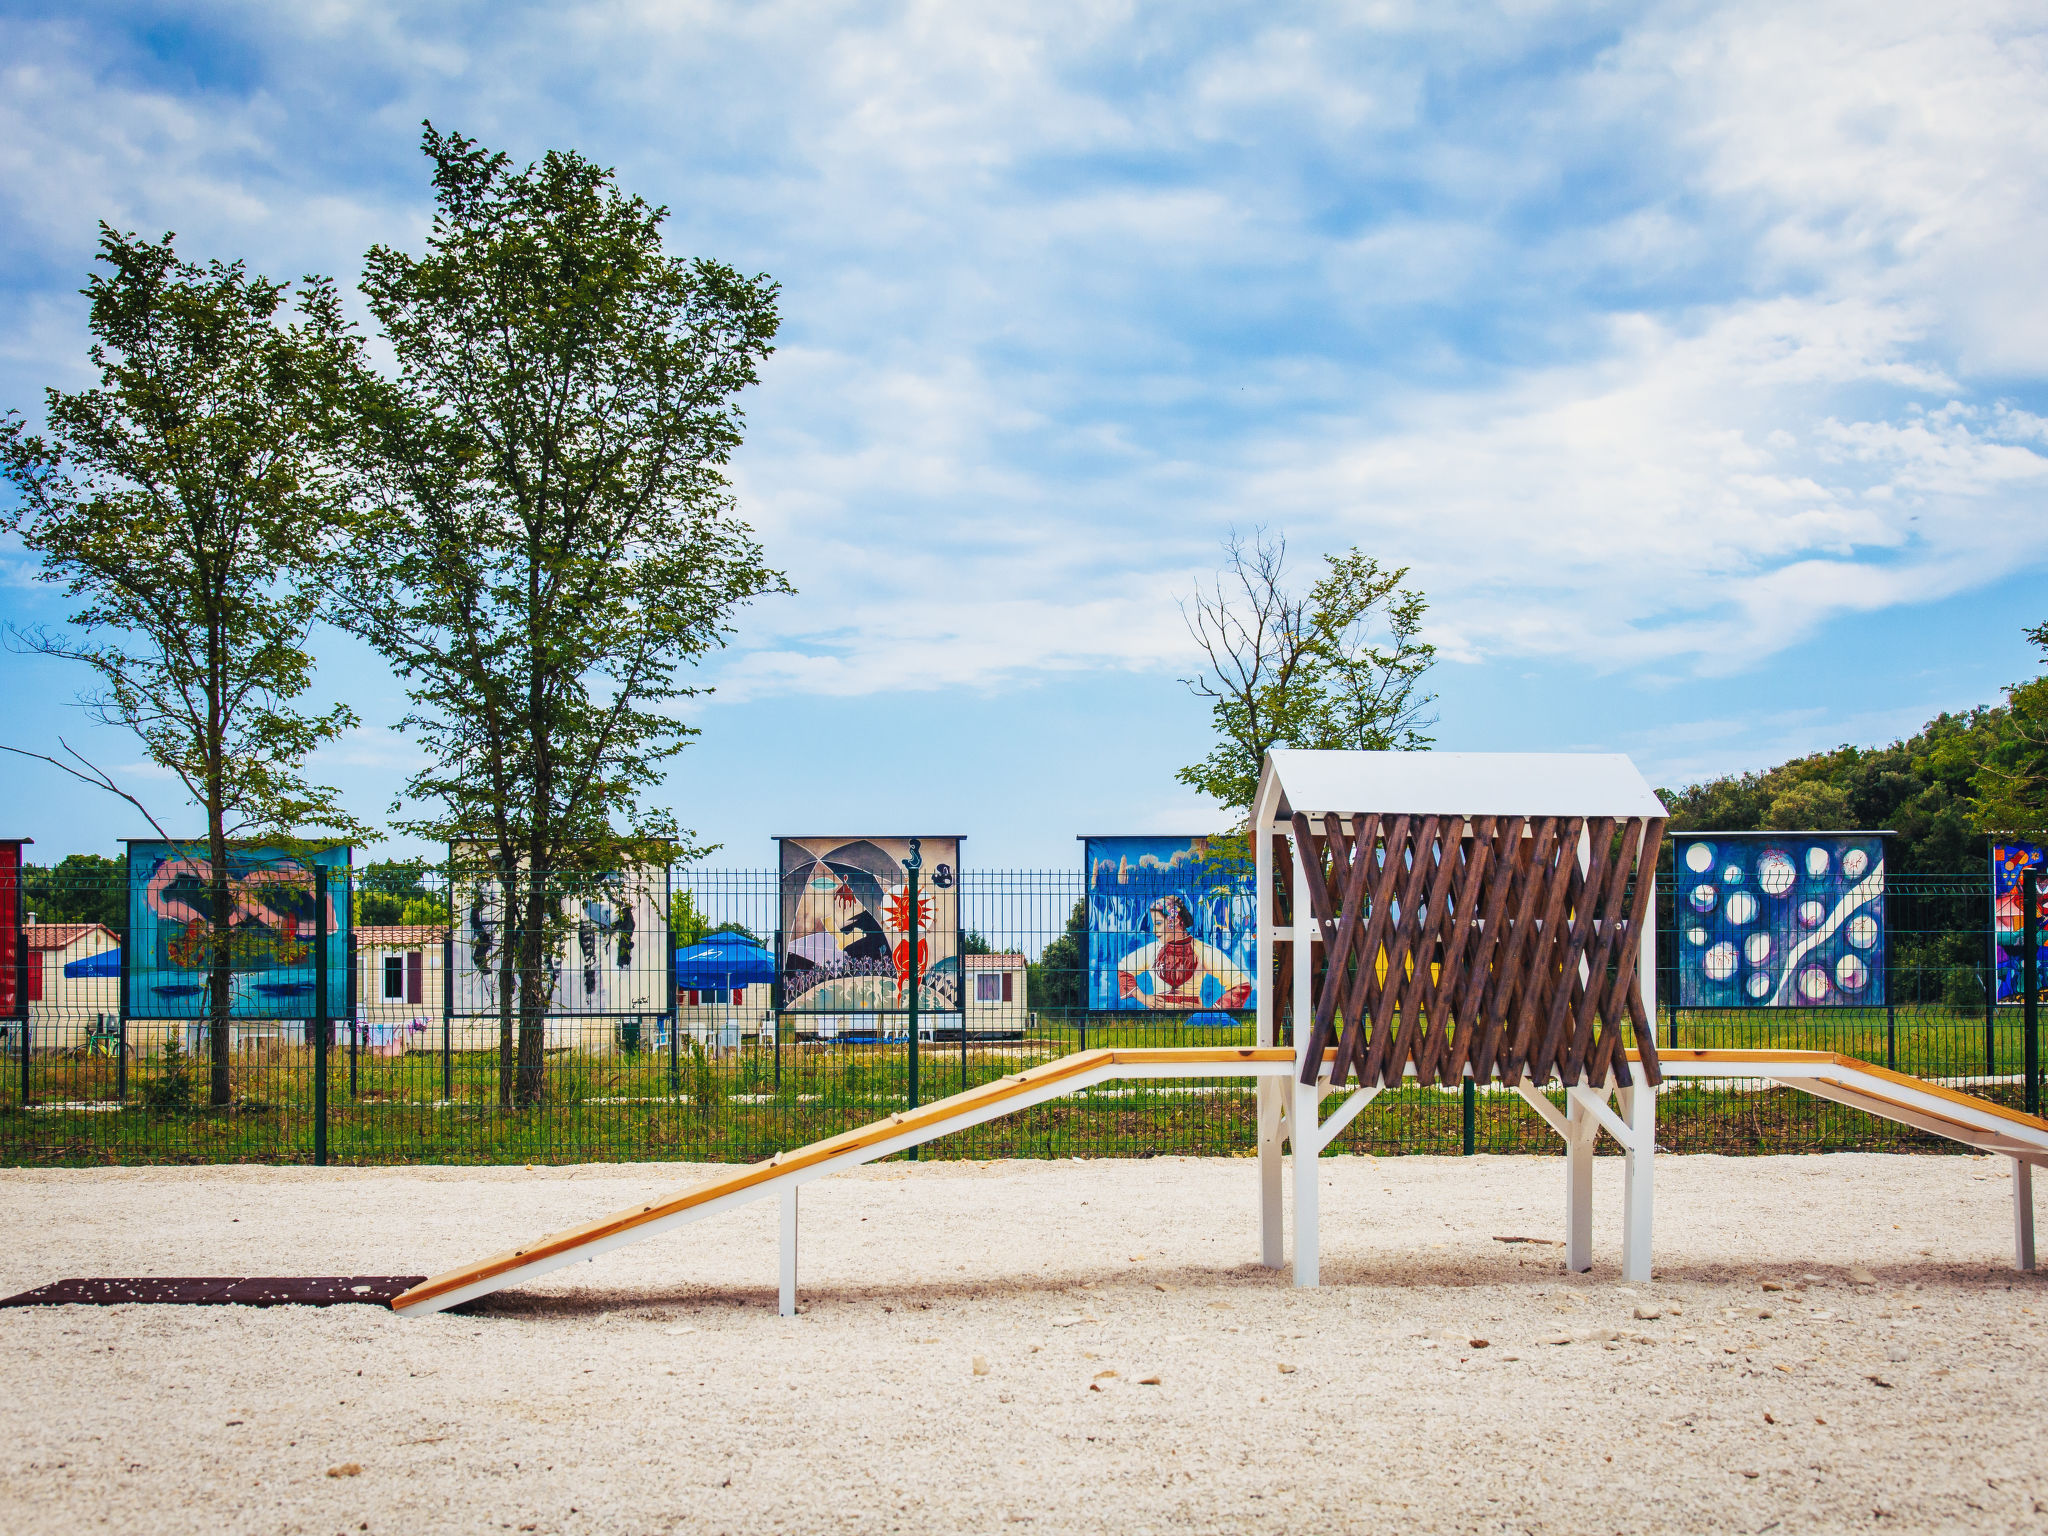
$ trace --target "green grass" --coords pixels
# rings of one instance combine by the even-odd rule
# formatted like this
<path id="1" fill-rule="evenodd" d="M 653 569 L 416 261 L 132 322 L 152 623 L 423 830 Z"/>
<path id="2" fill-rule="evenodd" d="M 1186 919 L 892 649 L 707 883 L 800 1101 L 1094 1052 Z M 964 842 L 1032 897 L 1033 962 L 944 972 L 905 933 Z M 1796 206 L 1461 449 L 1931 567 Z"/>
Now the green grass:
<path id="1" fill-rule="evenodd" d="M 332 1052 L 329 1075 L 329 1152 L 334 1163 L 557 1163 L 614 1160 L 750 1161 L 872 1120 L 909 1104 L 909 1051 L 900 1043 L 784 1046 L 779 1054 L 753 1045 L 722 1055 L 660 1050 L 635 1055 L 549 1052 L 544 1104 L 526 1111 L 498 1110 L 494 1053 L 456 1052 L 446 1063 L 454 1092 L 443 1095 L 443 1057 L 430 1049 L 399 1057 L 359 1056 L 352 1079 L 346 1048 Z M 115 1060 L 81 1051 L 37 1053 L 31 1062 L 30 1109 L 21 1108 L 18 1060 L 0 1065 L 0 1165 L 37 1165 L 312 1161 L 313 1079 L 311 1047 L 273 1043 L 237 1054 L 231 1107 L 148 1107 L 164 1068 L 160 1057 L 129 1063 L 126 1102 L 118 1101 Z M 1196 1082 L 1125 1084 L 1026 1110 L 922 1148 L 925 1157 L 1245 1155 L 1254 1150 L 1253 1095 L 1243 1085 Z M 1661 1097 L 1659 1144 L 1673 1151 L 1948 1150 L 1951 1144 L 1795 1092 L 1683 1083 Z M 1825 1015 L 1687 1014 L 1680 1019 L 1679 1045 L 1827 1049 L 1883 1063 L 1888 1039 L 1883 1010 Z M 1458 1153 L 1462 1146 L 1460 1095 L 1412 1086 L 1387 1093 L 1339 1139 L 1346 1151 Z M 1931 1076 L 1977 1075 L 1985 1070 L 1983 1017 L 1929 1006 L 1899 1013 L 1889 1041 L 1900 1069 Z M 1079 1048 L 1079 1029 L 1050 1026 L 1024 1044 L 969 1045 L 964 1070 L 958 1043 L 920 1047 L 920 1099 L 925 1102 Z M 1552 1153 L 1557 1143 L 1532 1110 L 1509 1093 L 1477 1095 L 1478 1151 Z M 1143 1021 L 1087 1028 L 1087 1045 L 1249 1044 L 1251 1029 L 1193 1030 Z M 2016 1014 L 2001 1013 L 1992 1058 L 1995 1073 L 2018 1073 L 2023 1054 Z M 1982 1089 L 1989 1096 L 2017 1104 L 2017 1084 Z M 204 1063 L 190 1064 L 195 1094 L 205 1097 Z"/>

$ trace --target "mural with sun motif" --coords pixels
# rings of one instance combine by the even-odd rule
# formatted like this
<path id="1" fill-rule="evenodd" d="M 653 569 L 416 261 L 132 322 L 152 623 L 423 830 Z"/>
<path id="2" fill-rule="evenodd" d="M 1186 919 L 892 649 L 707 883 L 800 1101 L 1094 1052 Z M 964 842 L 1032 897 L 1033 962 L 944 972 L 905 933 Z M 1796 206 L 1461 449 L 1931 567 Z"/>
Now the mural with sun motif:
<path id="1" fill-rule="evenodd" d="M 1673 835 L 1680 1007 L 1686 1008 L 1880 1006 L 1885 1002 L 1886 949 L 1884 839 L 1869 833 L 1712 833 Z"/>
<path id="2" fill-rule="evenodd" d="M 905 858 L 910 857 L 912 838 L 785 837 L 780 839 L 781 901 L 780 980 L 783 1012 L 831 1015 L 907 1012 L 912 978 L 916 978 L 920 1011 L 952 1012 L 960 1009 L 959 837 L 918 838 L 920 863 L 917 954 L 910 954 L 911 911 Z"/>

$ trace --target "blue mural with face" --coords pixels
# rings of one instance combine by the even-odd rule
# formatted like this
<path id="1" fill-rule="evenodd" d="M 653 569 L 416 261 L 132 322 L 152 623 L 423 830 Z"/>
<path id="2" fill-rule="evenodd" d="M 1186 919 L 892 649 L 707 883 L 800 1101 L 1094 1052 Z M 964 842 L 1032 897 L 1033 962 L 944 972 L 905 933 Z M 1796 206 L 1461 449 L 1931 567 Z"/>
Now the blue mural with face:
<path id="1" fill-rule="evenodd" d="M 1679 1006 L 1689 1008 L 1883 1006 L 1886 944 L 1884 839 L 1873 834 L 1678 834 L 1673 841 L 1678 938 Z"/>

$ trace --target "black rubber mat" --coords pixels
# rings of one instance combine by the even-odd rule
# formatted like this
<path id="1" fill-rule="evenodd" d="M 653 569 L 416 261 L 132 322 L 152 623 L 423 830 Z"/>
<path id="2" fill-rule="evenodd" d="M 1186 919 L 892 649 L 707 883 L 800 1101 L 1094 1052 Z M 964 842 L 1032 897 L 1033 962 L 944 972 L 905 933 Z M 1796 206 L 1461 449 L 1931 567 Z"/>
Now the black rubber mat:
<path id="1" fill-rule="evenodd" d="M 315 1276 L 307 1277 L 179 1277 L 77 1278 L 61 1280 L 0 1300 L 0 1307 L 142 1304 L 277 1306 L 282 1305 L 326 1306 L 352 1304 L 382 1305 L 426 1278 L 422 1276 Z"/>

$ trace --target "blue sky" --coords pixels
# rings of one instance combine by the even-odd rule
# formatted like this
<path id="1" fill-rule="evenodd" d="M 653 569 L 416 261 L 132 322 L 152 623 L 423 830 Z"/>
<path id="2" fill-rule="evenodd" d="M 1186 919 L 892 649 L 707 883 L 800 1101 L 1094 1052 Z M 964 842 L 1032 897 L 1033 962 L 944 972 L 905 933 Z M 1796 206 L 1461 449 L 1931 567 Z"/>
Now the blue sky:
<path id="1" fill-rule="evenodd" d="M 42 386 L 86 383 L 81 299 L 99 218 L 284 276 L 320 270 L 352 286 L 371 242 L 420 247 L 431 205 L 417 127 L 425 117 L 523 157 L 574 146 L 671 211 L 670 245 L 780 279 L 785 321 L 733 473 L 745 512 L 800 591 L 745 612 L 666 797 L 734 863 L 766 863 L 778 831 L 963 831 L 980 866 L 1071 866 L 1078 832 L 1208 829 L 1216 817 L 1171 778 L 1205 749 L 1205 712 L 1176 683 L 1193 664 L 1176 601 L 1210 567 L 1230 527 L 1284 529 L 1301 565 L 1352 543 L 1411 570 L 1430 597 L 1444 747 L 1627 750 L 1662 784 L 1761 765 L 1844 741 L 1882 742 L 2034 671 L 2021 629 L 2048 617 L 2048 289 L 2048 24 L 2023 5 L 806 5 L 305 6 L 37 4 L 0 4 L 0 404 L 38 413 Z M 317 765 L 378 819 L 411 765 L 397 686 L 358 646 L 321 634 L 321 691 L 354 701 L 366 726 Z M 4 742 L 43 750 L 60 734 L 121 774 L 168 820 L 186 812 L 118 734 L 88 725 L 70 701 L 85 681 L 60 665 L 6 655 Z M 19 759 L 0 762 L 9 823 L 51 857 L 147 830 L 122 806 Z M 17 545 L 0 546 L 0 617 L 23 624 L 63 617 Z"/>

